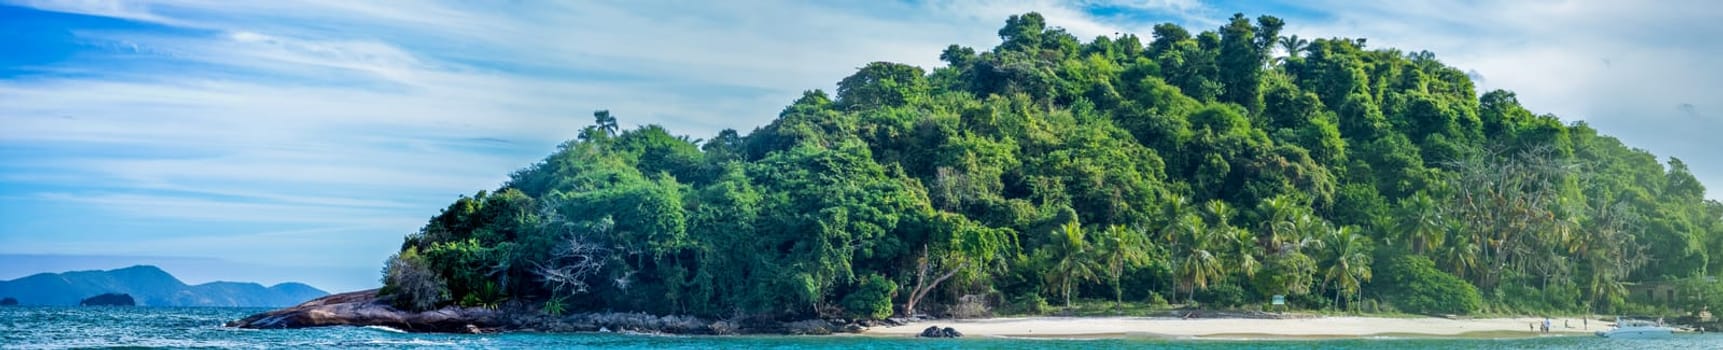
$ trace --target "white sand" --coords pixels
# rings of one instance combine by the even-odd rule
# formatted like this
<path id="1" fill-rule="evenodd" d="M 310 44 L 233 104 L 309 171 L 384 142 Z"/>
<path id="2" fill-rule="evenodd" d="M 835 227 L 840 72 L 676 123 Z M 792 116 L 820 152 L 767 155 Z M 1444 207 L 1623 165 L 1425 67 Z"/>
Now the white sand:
<path id="1" fill-rule="evenodd" d="M 1166 337 L 1237 338 L 1273 338 L 1399 336 L 1484 336 L 1493 337 L 1536 336 L 1542 334 L 1530 331 L 1531 324 L 1543 322 L 1541 318 L 1503 318 L 1481 319 L 1340 317 L 1325 317 L 1301 319 L 1195 319 L 1120 317 L 1034 317 L 928 321 L 893 327 L 876 327 L 866 330 L 863 334 L 889 336 L 914 336 L 929 326 L 952 327 L 968 336 L 1031 337 L 1079 337 L 1083 338 L 1137 336 Z M 1573 328 L 1564 328 L 1563 319 L 1552 319 L 1552 334 L 1579 335 L 1609 327 L 1606 323 L 1593 320 L 1588 328 L 1582 328 L 1581 319 L 1569 319 Z"/>

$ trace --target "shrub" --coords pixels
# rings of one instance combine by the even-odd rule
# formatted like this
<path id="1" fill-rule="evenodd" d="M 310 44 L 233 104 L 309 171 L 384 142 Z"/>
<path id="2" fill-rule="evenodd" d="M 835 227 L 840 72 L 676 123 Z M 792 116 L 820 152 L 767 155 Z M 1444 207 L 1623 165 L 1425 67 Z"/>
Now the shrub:
<path id="1" fill-rule="evenodd" d="M 1025 293 L 1012 298 L 1001 311 L 1007 314 L 1023 314 L 1038 315 L 1047 313 L 1052 308 L 1045 299 L 1037 293 Z"/>
<path id="2" fill-rule="evenodd" d="M 845 311 L 849 317 L 859 319 L 882 319 L 888 317 L 892 314 L 892 300 L 898 287 L 895 283 L 879 275 L 870 275 L 862 279 L 857 289 L 845 297 L 842 301 Z"/>
<path id="3" fill-rule="evenodd" d="M 1149 305 L 1157 307 L 1163 307 L 1168 305 L 1168 301 L 1158 293 L 1150 291 L 1147 296 L 1146 300 Z"/>
<path id="4" fill-rule="evenodd" d="M 1237 307 L 1245 304 L 1245 292 L 1243 288 L 1233 283 L 1220 283 L 1222 284 L 1211 285 L 1207 290 L 1198 290 L 1196 293 L 1196 300 L 1205 304 L 1218 307 Z"/>
<path id="5" fill-rule="evenodd" d="M 1385 288 L 1382 295 L 1399 309 L 1408 312 L 1430 314 L 1467 314 L 1478 310 L 1482 303 L 1480 294 L 1474 286 L 1455 276 L 1436 269 L 1433 262 L 1426 257 L 1406 255 L 1393 258 L 1382 270 L 1377 283 Z"/>
<path id="6" fill-rule="evenodd" d="M 557 297 L 546 301 L 542 307 L 542 312 L 549 315 L 556 316 L 560 316 L 566 312 L 566 306 L 562 297 Z"/>
<path id="7" fill-rule="evenodd" d="M 425 261 L 418 253 L 416 248 L 409 247 L 389 259 L 386 264 L 385 285 L 383 292 L 392 298 L 394 307 L 416 311 L 431 309 L 448 300 L 450 294 L 443 279 L 429 269 Z"/>

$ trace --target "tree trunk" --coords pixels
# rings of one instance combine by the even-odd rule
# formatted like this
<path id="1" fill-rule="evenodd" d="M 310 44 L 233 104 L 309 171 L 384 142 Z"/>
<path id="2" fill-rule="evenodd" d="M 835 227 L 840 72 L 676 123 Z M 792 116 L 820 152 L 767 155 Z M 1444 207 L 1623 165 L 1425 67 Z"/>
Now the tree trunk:
<path id="1" fill-rule="evenodd" d="M 908 317 L 914 317 L 916 314 L 916 306 L 933 290 L 942 282 L 952 277 L 968 264 L 967 263 L 959 264 L 953 267 L 930 282 L 926 278 L 927 273 L 931 266 L 926 252 L 926 248 L 923 249 L 922 258 L 918 261 L 917 276 L 917 284 L 912 290 L 906 301 L 903 312 L 903 316 Z"/>
<path id="2" fill-rule="evenodd" d="M 1335 294 L 1334 309 L 1338 311 L 1342 310 L 1340 304 L 1340 300 L 1341 290 L 1337 287 Z"/>
<path id="3" fill-rule="evenodd" d="M 1122 306 L 1122 290 L 1119 284 L 1120 283 L 1119 279 L 1116 274 L 1113 280 L 1113 286 L 1115 290 L 1115 311 L 1119 310 Z"/>
<path id="4" fill-rule="evenodd" d="M 1065 305 L 1067 309 L 1071 308 L 1072 304 L 1071 286 L 1072 284 L 1070 280 L 1071 276 L 1067 276 L 1063 284 L 1063 292 L 1065 301 Z"/>

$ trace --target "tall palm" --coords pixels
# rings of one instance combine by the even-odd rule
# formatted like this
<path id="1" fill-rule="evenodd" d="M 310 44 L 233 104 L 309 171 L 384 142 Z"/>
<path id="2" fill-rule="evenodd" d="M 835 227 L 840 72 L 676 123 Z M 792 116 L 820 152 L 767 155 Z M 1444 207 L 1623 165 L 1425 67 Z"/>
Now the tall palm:
<path id="1" fill-rule="evenodd" d="M 1263 245 L 1269 248 L 1274 253 L 1279 253 L 1282 243 L 1294 234 L 1296 220 L 1300 214 L 1295 200 L 1289 196 L 1281 195 L 1261 202 L 1258 206 L 1257 212 L 1263 217 L 1260 228 L 1265 231 Z"/>
<path id="2" fill-rule="evenodd" d="M 1356 227 L 1346 226 L 1331 231 L 1323 243 L 1325 255 L 1324 284 L 1332 287 L 1335 292 L 1335 305 L 1339 306 L 1342 295 L 1356 295 L 1363 283 L 1371 279 L 1370 256 L 1366 250 L 1368 238 L 1356 233 Z"/>
<path id="3" fill-rule="evenodd" d="M 1174 290 L 1176 300 L 1178 289 L 1183 289 L 1188 299 L 1196 289 L 1207 289 L 1210 283 L 1219 279 L 1224 271 L 1224 266 L 1216 250 L 1216 243 L 1211 231 L 1201 217 L 1193 214 L 1182 217 L 1176 222 L 1171 244 L 1175 247 L 1174 258 L 1174 271 L 1178 287 Z"/>
<path id="4" fill-rule="evenodd" d="M 1236 215 L 1238 211 L 1225 201 L 1217 200 L 1212 200 L 1204 204 L 1204 212 L 1208 215 L 1209 223 L 1216 226 L 1223 225 L 1230 225 L 1230 222 Z"/>
<path id="5" fill-rule="evenodd" d="M 1233 272 L 1243 273 L 1246 277 L 1253 277 L 1261 268 L 1262 247 L 1256 243 L 1256 235 L 1247 230 L 1225 226 L 1216 226 L 1214 235 L 1224 240 L 1228 249 L 1230 266 L 1237 270 Z"/>
<path id="6" fill-rule="evenodd" d="M 1278 42 L 1283 50 L 1286 51 L 1286 57 L 1280 58 L 1276 59 L 1283 62 L 1288 58 L 1299 57 L 1308 47 L 1309 41 L 1298 37 L 1297 35 L 1293 35 L 1289 36 L 1281 37 Z"/>
<path id="7" fill-rule="evenodd" d="M 1056 251 L 1054 266 L 1045 277 L 1052 284 L 1058 286 L 1068 308 L 1072 305 L 1072 291 L 1076 283 L 1080 281 L 1093 281 L 1096 277 L 1097 269 L 1092 258 L 1089 244 L 1081 227 L 1077 222 L 1071 221 L 1062 226 L 1058 233 L 1056 241 L 1053 247 Z"/>
<path id="8" fill-rule="evenodd" d="M 1099 233 L 1096 248 L 1097 255 L 1101 258 L 1107 275 L 1115 293 L 1115 308 L 1122 304 L 1122 288 L 1120 280 L 1125 268 L 1135 266 L 1140 266 L 1148 261 L 1152 247 L 1142 232 L 1128 229 L 1120 225 L 1114 225 Z"/>
<path id="9" fill-rule="evenodd" d="M 1463 279 L 1467 278 L 1470 272 L 1479 266 L 1479 256 L 1482 247 L 1474 240 L 1475 236 L 1458 233 L 1465 228 L 1463 224 L 1450 221 L 1445 226 L 1451 237 L 1451 241 L 1440 247 L 1436 252 L 1446 269 L 1454 275 Z"/>
<path id="10" fill-rule="evenodd" d="M 595 120 L 595 126 L 600 130 L 612 136 L 616 135 L 619 130 L 616 118 L 607 110 L 598 110 L 593 113 Z"/>
<path id="11" fill-rule="evenodd" d="M 1278 254 L 1302 253 L 1309 255 L 1308 251 L 1312 249 L 1319 249 L 1322 245 L 1322 238 L 1331 230 L 1327 222 L 1310 213 L 1306 212 L 1295 216 L 1288 221 L 1288 228 L 1283 235 L 1283 240 L 1275 248 Z"/>
<path id="12" fill-rule="evenodd" d="M 1159 237 L 1164 240 L 1170 242 L 1175 240 L 1176 231 L 1180 229 L 1180 220 L 1186 216 L 1194 214 L 1194 209 L 1189 200 L 1182 196 L 1175 194 L 1169 194 L 1163 207 L 1161 217 L 1168 220 L 1159 233 Z"/>
<path id="13" fill-rule="evenodd" d="M 1407 235 L 1414 253 L 1421 254 L 1442 245 L 1445 236 L 1444 223 L 1439 207 L 1433 198 L 1422 191 L 1400 201 L 1397 218 L 1396 229 Z"/>

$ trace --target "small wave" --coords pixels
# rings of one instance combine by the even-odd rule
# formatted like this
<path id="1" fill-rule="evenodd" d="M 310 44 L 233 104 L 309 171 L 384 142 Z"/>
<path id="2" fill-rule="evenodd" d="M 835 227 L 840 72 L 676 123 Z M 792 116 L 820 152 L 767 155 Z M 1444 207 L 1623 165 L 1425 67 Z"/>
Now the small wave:
<path id="1" fill-rule="evenodd" d="M 393 333 L 408 333 L 406 331 L 386 326 L 376 325 L 372 325 L 368 326 L 364 326 L 363 328 L 376 330 L 388 332 Z"/>
<path id="2" fill-rule="evenodd" d="M 458 343 L 447 341 L 434 341 L 422 339 L 411 339 L 407 340 L 371 340 L 364 342 L 364 344 L 371 345 L 397 345 L 420 346 L 434 346 L 451 347 L 459 345 Z"/>

